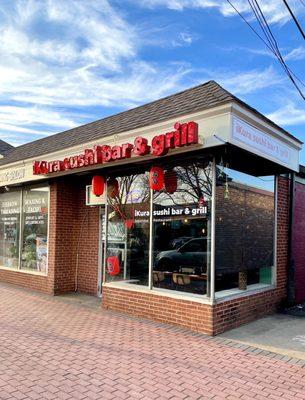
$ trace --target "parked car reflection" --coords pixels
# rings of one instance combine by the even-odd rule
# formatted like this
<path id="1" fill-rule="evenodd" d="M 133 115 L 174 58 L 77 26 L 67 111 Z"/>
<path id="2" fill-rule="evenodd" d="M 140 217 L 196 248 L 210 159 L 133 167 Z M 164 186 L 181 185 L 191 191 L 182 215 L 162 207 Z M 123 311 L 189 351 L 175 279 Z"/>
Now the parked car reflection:
<path id="1" fill-rule="evenodd" d="M 160 271 L 170 271 L 168 272 L 181 271 L 198 274 L 206 273 L 207 257 L 207 237 L 200 237 L 189 240 L 177 249 L 172 250 L 162 251 L 157 254 L 155 261 L 155 270 Z"/>

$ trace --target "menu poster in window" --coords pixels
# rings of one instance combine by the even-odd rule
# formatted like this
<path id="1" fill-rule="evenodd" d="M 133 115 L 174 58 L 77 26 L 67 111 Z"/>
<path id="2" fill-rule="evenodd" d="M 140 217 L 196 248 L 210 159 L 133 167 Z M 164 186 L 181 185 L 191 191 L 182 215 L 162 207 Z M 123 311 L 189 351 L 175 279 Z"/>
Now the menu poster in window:
<path id="1" fill-rule="evenodd" d="M 47 238 L 44 236 L 37 236 L 36 239 L 36 253 L 37 267 L 37 271 L 44 272 L 46 272 L 47 266 Z"/>

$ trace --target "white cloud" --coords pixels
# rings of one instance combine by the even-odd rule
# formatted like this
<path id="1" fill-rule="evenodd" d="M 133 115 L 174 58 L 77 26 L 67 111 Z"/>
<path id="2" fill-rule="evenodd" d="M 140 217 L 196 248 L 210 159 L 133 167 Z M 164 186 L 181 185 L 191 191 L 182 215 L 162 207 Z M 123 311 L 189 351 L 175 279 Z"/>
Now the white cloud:
<path id="1" fill-rule="evenodd" d="M 209 9 L 214 8 L 218 9 L 221 14 L 225 16 L 237 16 L 235 10 L 231 7 L 229 3 L 224 0 L 133 0 L 136 2 L 144 6 L 152 8 L 159 7 L 166 7 L 173 10 L 181 11 L 186 8 L 205 9 Z M 290 20 L 291 18 L 289 13 L 283 2 L 276 0 L 260 0 L 259 2 L 262 10 L 267 19 L 271 23 L 276 23 L 283 24 Z M 247 0 L 232 0 L 233 5 L 242 13 L 244 13 L 246 17 L 253 16 L 251 9 Z M 291 0 L 290 5 L 296 13 L 302 12 L 302 3 L 298 0 Z"/>
<path id="2" fill-rule="evenodd" d="M 128 107 L 163 96 L 169 92 L 181 88 L 181 80 L 188 71 L 184 66 L 159 66 L 140 60 L 138 54 L 141 41 L 140 35 L 107 0 L 92 0 L 84 2 L 83 0 L 47 0 L 43 1 L 29 0 L 14 0 L 5 4 L 0 10 L 1 23 L 0 28 L 0 103 L 12 103 L 16 108 L 3 108 L 0 112 L 0 132 L 2 138 L 14 138 L 14 142 L 32 139 L 31 135 L 46 134 L 76 125 L 79 121 L 68 111 L 72 107 L 84 108 L 92 106 L 105 106 Z M 180 37 L 181 42 L 190 43 L 192 38 L 186 34 Z M 67 110 L 60 113 L 54 111 L 55 106 Z M 39 132 L 36 128 L 39 124 L 43 126 Z M 31 121 L 28 125 L 26 117 Z M 21 133 L 16 139 L 17 132 Z"/>
<path id="3" fill-rule="evenodd" d="M 286 61 L 290 61 L 290 60 L 294 61 L 301 60 L 305 58 L 305 48 L 304 46 L 300 46 L 300 47 L 294 49 L 287 54 L 286 54 L 284 58 Z"/>
<path id="4" fill-rule="evenodd" d="M 47 136 L 59 130 L 72 128 L 81 123 L 79 117 L 77 117 L 71 113 L 55 111 L 49 108 L 39 106 L 0 106 L 0 138 L 13 144 L 14 145 L 19 145 L 30 139 L 38 139 L 42 137 Z"/>
<path id="5" fill-rule="evenodd" d="M 276 72 L 272 66 L 264 69 L 255 69 L 248 71 L 216 70 L 201 70 L 201 72 L 205 74 L 208 79 L 214 79 L 225 88 L 233 93 L 237 95 L 245 95 L 250 94 L 259 90 L 283 84 L 283 77 Z"/>
<path id="6" fill-rule="evenodd" d="M 283 107 L 267 115 L 267 117 L 276 123 L 280 125 L 284 125 L 288 126 L 293 125 L 300 125 L 305 123 L 305 114 L 304 109 L 298 108 L 295 104 L 290 102 L 290 103 Z"/>
<path id="7" fill-rule="evenodd" d="M 219 79 L 223 84 L 227 88 L 232 91 L 236 94 L 242 94 L 242 95 L 255 92 L 255 91 L 273 86 L 283 84 L 283 77 L 277 74 L 273 68 L 270 67 L 263 70 L 254 70 L 243 73 L 237 73 L 231 74 L 231 76 L 220 78 Z"/>

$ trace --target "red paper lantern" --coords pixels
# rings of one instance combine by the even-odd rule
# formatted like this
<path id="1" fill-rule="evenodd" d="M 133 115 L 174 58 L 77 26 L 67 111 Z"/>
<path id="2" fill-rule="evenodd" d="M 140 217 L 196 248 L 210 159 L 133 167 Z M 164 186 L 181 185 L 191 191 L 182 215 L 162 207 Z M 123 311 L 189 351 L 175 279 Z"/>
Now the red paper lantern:
<path id="1" fill-rule="evenodd" d="M 105 181 L 104 177 L 96 175 L 97 176 L 93 176 L 92 181 L 92 192 L 94 195 L 99 197 L 100 196 L 104 194 Z"/>
<path id="2" fill-rule="evenodd" d="M 157 191 L 161 191 L 164 187 L 164 171 L 162 168 L 158 167 L 152 167 L 150 170 L 149 182 L 150 188 Z"/>
<path id="3" fill-rule="evenodd" d="M 119 193 L 119 185 L 118 180 L 114 178 L 109 180 L 107 186 L 107 193 L 110 198 L 113 198 L 118 197 Z"/>
<path id="4" fill-rule="evenodd" d="M 134 220 L 130 219 L 126 220 L 124 222 L 127 229 L 131 229 L 132 228 L 134 224 Z"/>
<path id="5" fill-rule="evenodd" d="M 114 276 L 119 274 L 120 272 L 120 264 L 118 256 L 109 256 L 107 259 L 107 271 L 110 276 Z"/>
<path id="6" fill-rule="evenodd" d="M 164 182 L 166 191 L 171 194 L 175 192 L 177 189 L 177 185 L 178 181 L 176 172 L 173 170 L 168 170 L 170 171 L 166 171 L 164 177 Z"/>

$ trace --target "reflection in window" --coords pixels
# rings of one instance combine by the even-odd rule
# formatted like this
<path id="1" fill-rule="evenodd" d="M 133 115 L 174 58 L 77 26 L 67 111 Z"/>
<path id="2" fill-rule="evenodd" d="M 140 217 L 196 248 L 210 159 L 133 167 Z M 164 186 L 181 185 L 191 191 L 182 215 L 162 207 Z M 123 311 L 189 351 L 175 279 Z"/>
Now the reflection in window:
<path id="1" fill-rule="evenodd" d="M 148 178 L 147 174 L 140 174 L 121 177 L 108 181 L 108 220 L 107 243 L 106 272 L 106 282 L 124 280 L 135 284 L 148 285 L 149 243 L 149 195 Z"/>
<path id="2" fill-rule="evenodd" d="M 274 195 L 274 177 L 268 177 L 258 178 L 238 172 L 220 165 L 217 169 L 216 198 L 216 251 L 215 255 L 216 269 L 216 291 L 237 288 L 244 290 L 250 285 L 259 283 L 272 284 L 272 277 L 274 242 L 274 214 L 275 210 Z"/>
<path id="3" fill-rule="evenodd" d="M 15 192 L 9 192 L 0 194 L 0 265 L 6 267 L 18 268 L 19 252 L 19 241 L 20 219 L 20 202 L 21 194 L 19 190 Z"/>
<path id="4" fill-rule="evenodd" d="M 47 268 L 47 252 L 48 218 L 48 195 L 49 191 L 47 187 L 25 189 L 23 192 L 23 213 L 22 224 L 23 228 L 22 239 L 21 268 L 33 270 L 41 272 L 46 272 Z"/>
<path id="5" fill-rule="evenodd" d="M 202 294 L 206 294 L 208 289 L 210 257 L 210 218 L 212 183 L 212 165 L 208 162 L 194 163 L 176 167 L 170 172 L 176 175 L 177 186 L 172 194 L 167 190 L 154 193 L 153 222 L 154 233 L 153 248 L 153 283 L 154 287 Z"/>

